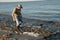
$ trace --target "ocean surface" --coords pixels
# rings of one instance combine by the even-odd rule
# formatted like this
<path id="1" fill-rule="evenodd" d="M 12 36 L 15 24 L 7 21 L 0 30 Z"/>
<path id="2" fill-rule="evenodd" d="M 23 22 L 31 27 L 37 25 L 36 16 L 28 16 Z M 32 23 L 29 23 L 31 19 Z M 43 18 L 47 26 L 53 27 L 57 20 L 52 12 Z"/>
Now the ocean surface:
<path id="1" fill-rule="evenodd" d="M 17 4 L 22 4 L 23 8 L 22 11 L 22 15 L 23 17 L 35 19 L 44 20 L 56 21 L 60 21 L 60 0 L 43 0 L 41 1 L 37 1 L 25 2 L 0 2 L 0 14 L 7 14 L 11 15 L 12 13 L 13 8 L 17 6 Z"/>

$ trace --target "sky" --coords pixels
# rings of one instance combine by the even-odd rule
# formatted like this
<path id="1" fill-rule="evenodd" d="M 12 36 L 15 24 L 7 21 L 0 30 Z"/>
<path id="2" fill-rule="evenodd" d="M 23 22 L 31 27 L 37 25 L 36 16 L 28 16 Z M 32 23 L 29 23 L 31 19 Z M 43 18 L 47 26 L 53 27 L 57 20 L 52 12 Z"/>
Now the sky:
<path id="1" fill-rule="evenodd" d="M 27 1 L 40 1 L 38 0 L 0 0 L 0 2 L 13 2 L 24 1 L 22 2 Z M 39 0 L 41 1 L 43 0 Z"/>

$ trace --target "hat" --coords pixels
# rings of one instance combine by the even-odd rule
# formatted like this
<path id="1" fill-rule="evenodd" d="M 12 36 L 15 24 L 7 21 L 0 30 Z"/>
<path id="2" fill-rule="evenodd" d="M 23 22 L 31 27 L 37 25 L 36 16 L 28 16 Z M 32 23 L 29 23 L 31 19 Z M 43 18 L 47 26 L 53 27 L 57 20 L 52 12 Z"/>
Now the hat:
<path id="1" fill-rule="evenodd" d="M 16 5 L 22 8 L 22 5 L 20 4 Z"/>

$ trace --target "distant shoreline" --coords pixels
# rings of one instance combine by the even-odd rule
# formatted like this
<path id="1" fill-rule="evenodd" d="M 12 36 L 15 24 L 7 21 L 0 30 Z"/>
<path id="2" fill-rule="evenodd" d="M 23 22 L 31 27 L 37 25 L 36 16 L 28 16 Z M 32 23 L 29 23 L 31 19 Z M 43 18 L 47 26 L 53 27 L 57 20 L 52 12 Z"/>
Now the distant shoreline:
<path id="1" fill-rule="evenodd" d="M 20 3 L 21 2 L 21 3 L 28 2 L 37 2 L 39 1 L 16 1 Z M 0 2 L 1 3 L 17 3 L 15 2 Z"/>
<path id="2" fill-rule="evenodd" d="M 29 21 L 33 21 L 36 22 L 34 21 L 39 22 L 50 22 L 47 20 L 41 20 L 37 19 L 27 18 L 23 17 L 23 20 Z M 11 15 L 5 14 L 0 14 L 0 16 L 10 16 L 13 17 Z M 52 21 L 55 22 L 57 21 Z"/>

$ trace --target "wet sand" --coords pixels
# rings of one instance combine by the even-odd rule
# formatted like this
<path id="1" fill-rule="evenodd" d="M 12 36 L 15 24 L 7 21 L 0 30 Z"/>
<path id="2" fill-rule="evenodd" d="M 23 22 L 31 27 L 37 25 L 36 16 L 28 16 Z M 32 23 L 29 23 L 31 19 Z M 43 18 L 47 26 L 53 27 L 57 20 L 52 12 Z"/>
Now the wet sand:
<path id="1" fill-rule="evenodd" d="M 15 24 L 12 20 L 12 17 L 9 15 L 4 14 L 0 14 L 0 40 L 60 40 L 60 35 L 59 37 L 60 33 L 60 22 L 53 21 L 39 20 L 26 18 L 23 17 L 23 22 L 25 23 L 22 24 L 22 28 L 25 33 L 23 34 L 18 33 L 18 29 L 17 31 Z M 32 34 L 32 36 L 30 35 L 28 34 Z M 35 35 L 36 36 L 33 35 L 34 33 Z M 37 35 L 38 33 L 38 37 Z"/>

